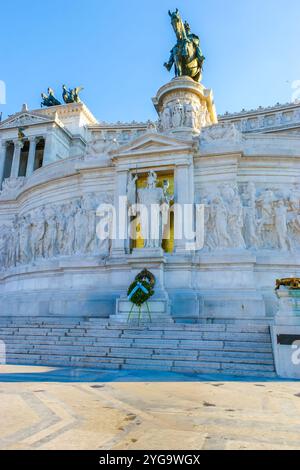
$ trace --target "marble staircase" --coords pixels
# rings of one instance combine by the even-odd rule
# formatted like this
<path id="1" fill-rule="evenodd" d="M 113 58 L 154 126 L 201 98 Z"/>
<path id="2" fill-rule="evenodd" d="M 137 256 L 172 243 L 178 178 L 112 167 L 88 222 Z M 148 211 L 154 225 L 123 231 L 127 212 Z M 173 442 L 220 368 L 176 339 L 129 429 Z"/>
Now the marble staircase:
<path id="1" fill-rule="evenodd" d="M 191 324 L 165 323 L 126 324 L 104 319 L 69 319 L 54 317 L 49 318 L 21 317 L 0 317 L 0 339 L 6 344 L 6 360 L 8 364 L 20 364 L 62 366 L 73 366 L 106 369 L 144 369 L 187 373 L 222 374 L 240 376 L 275 377 L 275 372 L 269 327 L 262 325 Z"/>

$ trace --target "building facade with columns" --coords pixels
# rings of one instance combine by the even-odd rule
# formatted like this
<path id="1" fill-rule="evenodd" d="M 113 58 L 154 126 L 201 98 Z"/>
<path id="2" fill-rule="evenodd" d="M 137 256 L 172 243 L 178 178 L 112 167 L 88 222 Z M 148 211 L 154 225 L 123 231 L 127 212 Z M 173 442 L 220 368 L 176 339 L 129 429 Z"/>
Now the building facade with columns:
<path id="1" fill-rule="evenodd" d="M 211 90 L 187 77 L 173 79 L 159 90 L 152 100 L 159 117 L 157 122 L 108 124 L 97 120 L 83 103 L 73 103 L 29 111 L 26 106 L 0 123 L 1 152 L 0 157 L 0 316 L 19 316 L 110 317 L 117 314 L 118 302 L 126 296 L 127 288 L 141 268 L 148 268 L 157 278 L 156 297 L 165 301 L 167 313 L 176 321 L 192 323 L 237 322 L 272 324 L 277 307 L 274 285 L 276 278 L 300 275 L 300 103 L 293 103 L 221 116 L 217 116 Z M 142 189 L 151 189 L 148 183 L 149 174 L 155 175 L 152 190 L 161 188 L 168 205 L 169 237 L 147 245 L 142 230 L 139 237 L 132 237 L 129 228 L 135 218 L 130 209 L 138 200 Z M 204 239 L 200 247 L 192 243 L 190 249 L 185 238 L 175 238 L 176 214 L 170 210 L 174 204 L 194 207 L 193 218 L 195 222 L 197 206 L 203 207 Z M 101 218 L 100 204 L 115 207 L 116 219 L 120 221 L 120 198 L 127 198 L 122 236 L 102 239 L 97 236 L 96 228 Z"/>

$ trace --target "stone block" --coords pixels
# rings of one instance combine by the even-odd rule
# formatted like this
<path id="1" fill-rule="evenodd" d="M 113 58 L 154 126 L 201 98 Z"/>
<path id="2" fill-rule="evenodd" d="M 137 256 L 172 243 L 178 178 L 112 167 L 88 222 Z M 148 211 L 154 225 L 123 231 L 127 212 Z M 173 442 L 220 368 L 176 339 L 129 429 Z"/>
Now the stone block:
<path id="1" fill-rule="evenodd" d="M 172 368 L 168 366 L 164 365 L 153 364 L 149 365 L 148 364 L 146 365 L 130 364 L 126 363 L 123 367 L 122 365 L 122 369 L 127 370 L 145 370 L 162 371 L 171 372 Z"/>
<path id="2" fill-rule="evenodd" d="M 143 366 L 143 365 L 148 366 L 153 365 L 151 366 L 156 366 L 171 367 L 173 364 L 173 360 L 165 360 L 153 359 L 149 358 L 147 359 L 141 358 L 143 359 L 135 358 L 127 358 L 125 361 L 126 364 L 129 364 Z"/>

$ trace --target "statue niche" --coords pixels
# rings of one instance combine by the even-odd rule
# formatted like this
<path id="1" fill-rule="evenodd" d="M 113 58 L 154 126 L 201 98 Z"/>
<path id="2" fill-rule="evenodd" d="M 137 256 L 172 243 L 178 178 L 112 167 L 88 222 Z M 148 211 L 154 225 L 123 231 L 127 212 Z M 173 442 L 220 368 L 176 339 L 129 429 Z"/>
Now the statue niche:
<path id="1" fill-rule="evenodd" d="M 170 206 L 173 201 L 172 189 L 170 186 L 170 180 L 173 188 L 173 176 L 162 175 L 158 176 L 152 169 L 147 176 L 134 176 L 130 175 L 127 188 L 127 194 L 129 209 L 129 213 L 131 217 L 130 225 L 131 241 L 131 248 L 162 248 L 170 253 L 173 249 L 173 227 L 170 226 L 171 222 Z"/>

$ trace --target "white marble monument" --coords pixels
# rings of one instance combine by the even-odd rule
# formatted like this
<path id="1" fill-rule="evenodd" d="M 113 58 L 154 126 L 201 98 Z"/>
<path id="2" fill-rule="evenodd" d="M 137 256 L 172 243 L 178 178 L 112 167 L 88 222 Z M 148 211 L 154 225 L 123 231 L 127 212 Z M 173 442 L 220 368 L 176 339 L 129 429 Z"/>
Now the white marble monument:
<path id="1" fill-rule="evenodd" d="M 159 117 L 156 123 L 124 123 L 108 124 L 98 121 L 82 102 L 29 111 L 26 106 L 0 123 L 0 316 L 83 316 L 108 318 L 116 313 L 116 299 L 123 298 L 136 274 L 145 267 L 156 275 L 158 296 L 166 300 L 169 313 L 175 321 L 189 322 L 272 323 L 278 307 L 273 285 L 276 278 L 300 275 L 300 103 L 294 103 L 217 117 L 211 90 L 187 77 L 179 77 L 161 87 L 153 101 Z M 188 249 L 194 241 L 185 234 L 182 238 L 175 238 L 171 228 L 172 243 L 163 244 L 162 235 L 174 204 L 190 206 L 201 203 L 204 207 L 204 247 Z M 158 213 L 154 229 L 155 236 L 148 236 L 149 227 L 141 222 L 141 242 L 133 244 L 128 227 L 133 217 L 130 211 L 134 204 L 166 203 L 165 217 Z M 105 227 L 109 233 L 113 231 L 113 220 L 117 221 L 118 236 L 100 240 L 95 229 L 101 220 L 99 205 L 114 208 L 108 213 Z M 20 140 L 17 133 L 21 126 L 25 136 Z M 175 213 L 173 221 L 175 228 L 178 219 Z"/>

